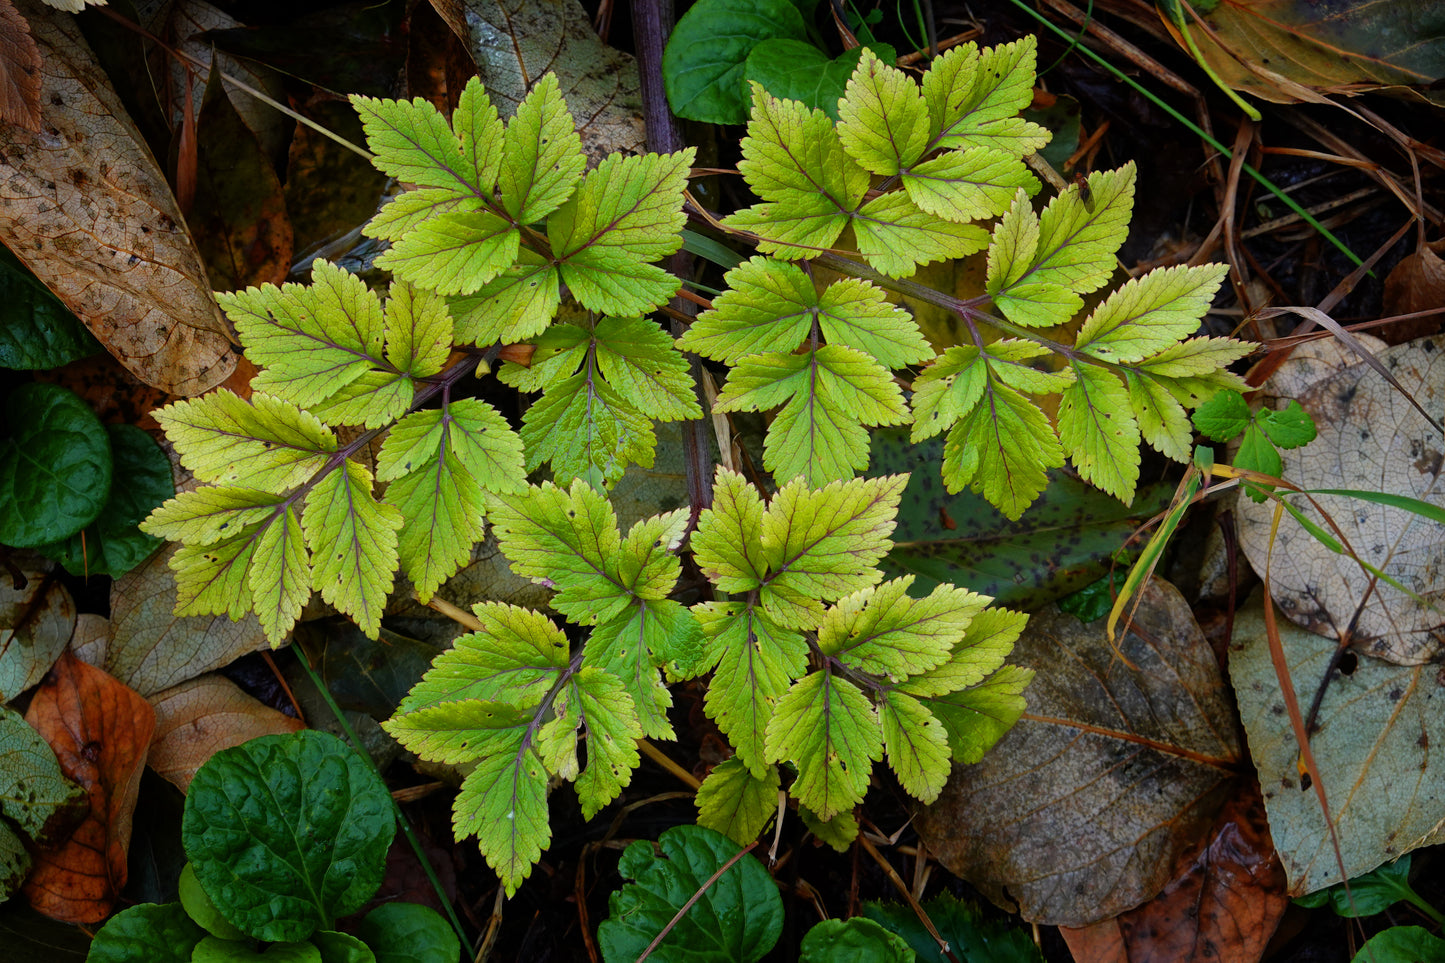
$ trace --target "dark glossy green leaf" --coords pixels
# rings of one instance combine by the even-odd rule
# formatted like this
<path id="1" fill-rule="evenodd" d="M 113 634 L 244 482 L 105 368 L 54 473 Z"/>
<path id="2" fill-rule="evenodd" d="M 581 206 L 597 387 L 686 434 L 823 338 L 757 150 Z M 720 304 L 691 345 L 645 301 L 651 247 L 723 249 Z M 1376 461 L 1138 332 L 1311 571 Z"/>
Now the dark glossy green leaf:
<path id="1" fill-rule="evenodd" d="M 949 583 L 994 597 L 1003 606 L 1032 609 L 1076 590 L 1108 574 L 1112 557 L 1138 525 L 1168 505 L 1173 487 L 1163 483 L 1142 487 L 1130 507 L 1062 472 L 1051 473 L 1049 487 L 1017 523 L 1008 520 L 976 493 L 947 494 L 938 471 L 943 458 L 940 438 L 910 445 L 907 430 L 889 429 L 873 432 L 869 476 L 908 472 L 912 474 L 901 500 L 893 548 L 878 566 L 889 577 L 911 573 L 918 577 L 910 591 L 916 595 L 926 594 L 939 584 Z"/>
<path id="2" fill-rule="evenodd" d="M 42 370 L 57 367 L 101 351 L 101 346 L 72 312 L 52 293 L 6 248 L 0 245 L 0 367 L 25 370 Z"/>
<path id="3" fill-rule="evenodd" d="M 139 531 L 139 524 L 153 510 L 175 494 L 170 461 L 158 444 L 144 431 L 129 424 L 107 425 L 113 457 L 113 483 L 109 499 L 96 521 L 68 539 L 39 547 L 41 553 L 62 563 L 71 574 L 83 576 L 104 575 L 119 577 L 138 565 L 163 544 L 163 540 Z"/>
<path id="4" fill-rule="evenodd" d="M 323 963 L 319 948 L 309 942 L 284 942 L 261 946 L 256 945 L 253 941 L 241 941 L 223 940 L 213 936 L 206 936 L 196 945 L 190 963 Z"/>
<path id="5" fill-rule="evenodd" d="M 381 906 L 369 913 L 357 929 L 357 934 L 371 949 L 378 963 L 457 963 L 461 949 L 457 936 L 445 920 L 431 908 L 414 903 L 389 903 Z"/>
<path id="6" fill-rule="evenodd" d="M 832 59 L 812 44 L 792 39 L 769 39 L 758 44 L 749 55 L 744 66 L 741 95 L 749 100 L 748 82 L 757 81 L 772 95 L 781 99 L 798 100 L 810 107 L 823 110 L 836 121 L 838 117 L 838 101 L 843 95 L 848 81 L 858 64 L 863 48 L 859 46 Z"/>
<path id="7" fill-rule="evenodd" d="M 108 434 L 94 412 L 73 392 L 53 384 L 29 383 L 14 390 L 6 401 L 4 438 L 0 438 L 0 544 L 29 548 L 68 537 L 97 519 L 110 493 L 112 474 L 111 446 Z"/>
<path id="8" fill-rule="evenodd" d="M 1353 958 L 1352 963 L 1433 963 L 1445 959 L 1445 940 L 1418 926 L 1396 926 L 1377 934 L 1366 942 Z"/>
<path id="9" fill-rule="evenodd" d="M 206 935 L 205 931 L 188 917 L 180 903 L 143 904 L 126 909 L 112 917 L 96 934 L 86 959 L 87 963 L 190 963 L 194 949 Z"/>
<path id="10" fill-rule="evenodd" d="M 741 847 L 721 834 L 703 827 L 683 825 L 665 831 L 659 839 L 660 856 L 646 840 L 633 843 L 623 853 L 618 872 L 632 881 L 610 896 L 608 918 L 599 926 L 598 938 L 605 963 L 632 963 L 713 874 L 738 852 Z M 783 908 L 775 885 L 761 864 L 749 854 L 742 857 L 713 883 L 647 959 L 663 963 L 754 963 L 772 948 L 781 933 Z"/>
<path id="11" fill-rule="evenodd" d="M 183 840 L 202 888 L 230 922 L 254 938 L 277 942 L 302 940 L 318 929 L 330 929 L 335 918 L 358 909 L 378 888 L 395 825 L 389 792 L 369 764 L 336 737 L 310 729 L 288 735 L 263 737 L 215 754 L 197 773 L 191 785 L 182 827 Z"/>
<path id="12" fill-rule="evenodd" d="M 1042 963 L 1043 957 L 1026 930 L 984 920 L 977 906 L 943 893 L 923 905 L 923 910 L 943 938 L 948 942 L 955 958 L 973 963 Z M 895 903 L 867 902 L 862 907 L 863 915 L 902 937 L 915 952 L 919 963 L 948 963 L 936 941 L 909 906 Z"/>
<path id="13" fill-rule="evenodd" d="M 917 958 L 914 952 L 903 939 L 871 920 L 861 917 L 855 917 L 845 921 L 836 919 L 825 920 L 813 926 L 802 940 L 800 963 L 913 963 Z"/>
<path id="14" fill-rule="evenodd" d="M 1413 897 L 1419 898 L 1409 883 L 1412 856 L 1407 853 L 1394 862 L 1382 865 L 1373 871 L 1350 881 L 1350 891 L 1347 895 L 1344 885 L 1338 884 L 1294 900 L 1298 905 L 1313 908 L 1330 905 L 1336 915 L 1344 917 L 1366 917 L 1381 913 L 1398 902 Z"/>
<path id="15" fill-rule="evenodd" d="M 679 117 L 711 123 L 740 124 L 748 120 L 743 75 L 747 58 L 756 45 L 770 39 L 806 40 L 806 26 L 796 7 L 788 0 L 700 0 L 680 18 L 670 37 L 662 60 L 663 78 L 670 106 Z"/>
<path id="16" fill-rule="evenodd" d="M 190 918 L 209 934 L 227 940 L 239 940 L 245 938 L 245 934 L 230 923 L 214 904 L 196 879 L 193 866 L 188 863 L 181 872 L 178 886 L 180 903 Z"/>
<path id="17" fill-rule="evenodd" d="M 1097 620 L 1107 615 L 1112 608 L 1115 593 L 1122 587 L 1126 572 L 1121 571 L 1116 576 L 1108 575 L 1058 600 L 1058 606 L 1063 611 L 1076 616 L 1081 622 L 1086 624 Z"/>
<path id="18" fill-rule="evenodd" d="M 363 941 L 356 936 L 334 931 L 318 931 L 312 935 L 311 942 L 320 952 L 322 963 L 377 963 L 377 959 L 372 949 Z M 443 961 L 438 957 L 438 963 L 452 963 L 451 959 Z"/>

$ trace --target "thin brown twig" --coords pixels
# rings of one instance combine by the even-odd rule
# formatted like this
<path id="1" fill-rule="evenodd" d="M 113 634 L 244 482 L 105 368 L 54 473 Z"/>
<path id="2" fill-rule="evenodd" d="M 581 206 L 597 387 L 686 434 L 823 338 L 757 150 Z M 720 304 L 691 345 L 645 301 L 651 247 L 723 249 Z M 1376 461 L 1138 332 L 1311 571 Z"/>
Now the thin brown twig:
<path id="1" fill-rule="evenodd" d="M 943 938 L 912 892 L 889 862 L 881 854 L 866 834 L 860 833 L 857 838 L 860 844 L 885 873 L 897 891 L 903 896 L 927 931 L 938 944 L 941 952 L 953 963 L 960 963 L 959 959 L 954 953 L 948 941 Z"/>
<path id="2" fill-rule="evenodd" d="M 758 844 L 756 840 L 735 854 L 706 880 L 703 884 L 677 912 L 639 956 L 634 963 L 642 963 L 662 941 L 666 936 L 718 879 Z"/>

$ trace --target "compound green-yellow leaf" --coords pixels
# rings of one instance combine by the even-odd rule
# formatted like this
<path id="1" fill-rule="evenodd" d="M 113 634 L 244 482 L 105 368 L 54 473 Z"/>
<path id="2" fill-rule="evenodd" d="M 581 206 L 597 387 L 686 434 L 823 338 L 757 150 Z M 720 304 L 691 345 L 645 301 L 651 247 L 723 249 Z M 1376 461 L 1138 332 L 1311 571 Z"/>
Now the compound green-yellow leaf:
<path id="1" fill-rule="evenodd" d="M 961 44 L 935 59 L 923 79 L 922 90 L 930 115 L 931 146 L 953 148 L 973 146 L 988 146 L 1006 149 L 1021 157 L 1045 145 L 1050 137 L 1046 130 L 1018 119 L 1017 115 L 1030 104 L 1035 75 L 1037 38 L 1029 34 L 1019 40 L 980 51 L 974 43 Z"/>
<path id="2" fill-rule="evenodd" d="M 173 403 L 154 413 L 179 454 L 182 464 L 202 481 L 282 492 L 312 477 L 337 447 L 333 433 L 314 416 L 287 402 L 264 394 L 256 394 L 248 401 L 223 388 L 198 398 Z"/>
<path id="3" fill-rule="evenodd" d="M 394 242 L 391 247 L 376 259 L 376 265 L 411 283 L 444 295 L 471 294 L 496 277 L 517 259 L 521 233 L 508 221 L 488 211 L 456 211 L 431 217 Z"/>
<path id="4" fill-rule="evenodd" d="M 641 318 L 608 318 L 599 322 L 594 330 L 596 362 L 602 376 L 616 390 L 639 410 L 654 419 L 666 421 L 703 417 L 686 359 L 673 347 L 673 339 L 655 323 Z"/>
<path id="5" fill-rule="evenodd" d="M 1088 176 L 1089 200 L 1085 201 L 1077 184 L 1052 200 L 1041 215 L 1037 249 L 1025 279 L 1062 285 L 1082 294 L 1095 290 L 1107 283 L 1115 268 L 1115 253 L 1126 238 L 1134 201 L 1135 167 L 1132 162 L 1112 171 L 1095 171 Z"/>
<path id="6" fill-rule="evenodd" d="M 580 302 L 593 311 L 622 316 L 645 314 L 662 303 L 677 289 L 678 280 L 650 263 L 670 255 L 680 248 L 685 217 L 681 208 L 682 194 L 695 150 L 690 148 L 674 154 L 631 157 L 613 154 L 585 176 L 578 190 L 549 218 L 547 232 L 560 267 L 562 280 Z"/>
<path id="7" fill-rule="evenodd" d="M 879 196 L 862 207 L 852 221 L 859 251 L 873 268 L 890 277 L 902 278 L 911 276 L 920 265 L 942 260 L 962 258 L 984 249 L 989 243 L 989 232 L 977 225 L 944 220 L 922 209 L 903 192 L 893 192 Z"/>
<path id="8" fill-rule="evenodd" d="M 924 152 L 929 138 L 929 114 L 916 83 L 900 70 L 882 62 L 871 49 L 865 47 L 838 107 L 837 135 L 850 156 L 868 171 L 878 175 L 891 176 L 914 164 Z"/>
<path id="9" fill-rule="evenodd" d="M 666 713 L 672 704 L 670 693 L 663 683 L 658 666 L 664 661 L 662 654 L 678 644 L 700 648 L 700 629 L 681 604 L 671 601 L 636 600 L 612 619 L 597 626 L 588 639 L 584 654 L 584 666 L 601 669 L 620 679 L 633 702 L 642 733 L 649 738 L 671 739 L 676 738 Z"/>
<path id="10" fill-rule="evenodd" d="M 1007 664 L 980 684 L 921 701 L 943 725 L 954 760 L 966 765 L 978 762 L 1018 720 L 1027 705 L 1022 693 L 1034 676 L 1033 670 Z"/>
<path id="11" fill-rule="evenodd" d="M 486 860 L 498 876 L 508 897 L 514 895 L 551 839 L 546 800 L 547 771 L 527 735 L 526 726 L 501 731 L 486 744 L 487 751 L 464 781 L 454 805 L 453 831 L 458 839 L 474 835 Z"/>
<path id="12" fill-rule="evenodd" d="M 322 401 L 381 363 L 385 328 L 381 301 L 359 278 L 319 258 L 312 264 L 312 284 L 263 285 L 217 297 L 235 325 L 250 358 L 262 369 L 252 379 L 252 390 L 266 393 L 304 407 Z"/>
<path id="13" fill-rule="evenodd" d="M 952 770 L 951 754 L 944 725 L 914 697 L 895 691 L 889 691 L 884 694 L 877 707 L 888 762 L 904 790 L 927 804 L 936 800 Z"/>
<path id="14" fill-rule="evenodd" d="M 946 584 L 937 586 L 927 597 L 914 599 L 906 593 L 914 578 L 910 576 L 882 583 L 843 598 L 825 614 L 818 631 L 819 650 L 860 671 L 897 680 L 929 671 L 949 660 L 954 646 L 962 640 L 971 620 L 985 608 L 990 599 Z"/>
<path id="15" fill-rule="evenodd" d="M 754 81 L 752 112 L 747 135 L 741 142 L 743 158 L 738 167 L 749 187 L 764 201 L 784 203 L 791 206 L 824 198 L 836 213 L 844 215 L 838 223 L 839 234 L 847 221 L 846 215 L 860 204 L 869 186 L 869 174 L 849 156 L 831 119 L 822 110 L 811 110 L 798 101 L 773 99 Z"/>
<path id="16" fill-rule="evenodd" d="M 923 673 L 911 677 L 897 690 L 921 698 L 941 696 L 977 685 L 1001 667 L 1027 622 L 1028 615 L 1006 609 L 988 608 L 974 616 L 967 628 L 962 639 L 955 643 L 947 661 Z"/>
<path id="17" fill-rule="evenodd" d="M 1140 431 L 1132 411 L 1128 391 L 1118 374 L 1095 365 L 1076 361 L 1072 363 L 1077 379 L 1061 395 L 1058 419 L 1059 438 L 1082 478 L 1127 503 L 1132 501 L 1138 476 Z"/>
<path id="18" fill-rule="evenodd" d="M 1131 280 L 1110 295 L 1086 320 L 1076 339 L 1075 347 L 1089 355 L 1114 363 L 1137 362 L 1154 355 L 1195 333 L 1228 269 L 1223 263 L 1192 267 L 1182 265 L 1157 270 Z"/>
<path id="19" fill-rule="evenodd" d="M 499 175 L 508 164 L 504 165 L 504 130 L 496 108 L 487 95 L 483 83 L 475 77 L 469 80 L 458 99 L 458 103 L 452 118 L 452 125 L 460 144 L 463 163 L 462 177 L 478 196 L 489 199 Z"/>
<path id="20" fill-rule="evenodd" d="M 386 360 L 398 371 L 417 378 L 429 377 L 440 372 L 451 350 L 453 341 L 453 325 L 446 301 L 432 292 L 414 288 L 402 281 L 391 285 L 385 311 Z"/>
<path id="21" fill-rule="evenodd" d="M 283 498 L 275 494 L 248 488 L 225 486 L 205 486 L 194 490 L 181 492 L 152 511 L 140 527 L 147 534 L 192 545 L 207 545 L 233 536 L 246 527 L 263 522 L 273 514 Z"/>
<path id="22" fill-rule="evenodd" d="M 169 562 L 176 578 L 177 587 L 176 616 L 225 614 L 235 622 L 252 610 L 253 600 L 247 572 L 255 549 L 260 523 L 243 529 L 230 538 L 204 545 L 182 544 Z"/>
<path id="23" fill-rule="evenodd" d="M 586 736 L 587 763 L 575 783 L 584 818 L 590 820 L 625 788 L 640 760 L 636 742 L 643 734 L 632 699 L 616 677 L 599 669 L 584 667 L 573 677 Z"/>
<path id="24" fill-rule="evenodd" d="M 407 191 L 395 196 L 365 226 L 365 233 L 370 237 L 391 241 L 404 237 L 425 221 L 437 215 L 466 210 L 466 200 L 454 190 L 430 187 Z"/>
<path id="25" fill-rule="evenodd" d="M 368 146 L 374 156 L 374 164 L 379 170 L 403 183 L 441 189 L 453 196 L 471 193 L 475 186 L 466 182 L 461 175 L 465 167 L 459 143 L 440 111 L 426 100 L 396 101 L 354 95 L 349 99 L 361 118 Z"/>
<path id="26" fill-rule="evenodd" d="M 461 399 L 449 403 L 445 409 L 450 448 L 466 470 L 485 490 L 500 492 L 516 491 L 524 487 L 523 450 L 522 441 L 504 417 L 491 405 L 479 399 Z"/>
<path id="27" fill-rule="evenodd" d="M 888 368 L 897 368 L 931 359 L 934 352 L 907 311 L 887 302 L 884 292 L 872 283 L 861 279 L 845 278 L 828 286 L 817 300 L 817 321 L 829 343 L 845 345 L 870 355 Z"/>
<path id="28" fill-rule="evenodd" d="M 388 592 L 393 584 L 397 561 L 397 532 L 405 523 L 396 507 L 378 502 L 372 493 L 371 472 L 350 459 L 341 468 L 324 476 L 307 496 L 303 519 L 308 544 L 312 551 L 314 585 L 337 610 L 352 617 L 367 636 L 376 639 Z"/>
<path id="29" fill-rule="evenodd" d="M 294 511 L 288 507 L 262 528 L 257 539 L 248 574 L 254 610 L 272 647 L 279 647 L 294 625 L 312 590 L 312 573 L 301 524 Z"/>
<path id="30" fill-rule="evenodd" d="M 1137 419 L 1140 432 L 1144 440 L 1161 453 L 1177 461 L 1189 462 L 1193 446 L 1193 429 L 1182 405 L 1158 380 L 1146 374 L 1130 371 L 1125 374 L 1130 404 Z"/>
<path id="31" fill-rule="evenodd" d="M 1066 368 L 1056 371 L 1036 367 L 1030 363 L 1037 359 L 1051 356 L 1053 352 L 1045 346 L 1021 339 L 1002 339 L 986 345 L 984 350 L 989 376 L 1021 391 L 1033 394 L 1048 394 L 1061 391 L 1074 382 L 1073 369 Z"/>
<path id="32" fill-rule="evenodd" d="M 507 125 L 505 136 L 505 154 L 507 161 L 500 170 L 499 187 L 502 206 L 518 223 L 534 223 L 548 216 L 570 197 L 585 168 L 585 159 L 574 119 L 561 95 L 555 74 L 548 73 L 532 87 Z"/>
<path id="33" fill-rule="evenodd" d="M 657 439 L 649 417 L 636 409 L 606 383 L 579 373 L 550 388 L 526 413 L 522 433 L 529 471 L 549 461 L 558 482 L 568 483 L 596 469 L 606 484 L 616 483 L 630 463 L 650 468 Z"/>
<path id="34" fill-rule="evenodd" d="M 757 607 L 736 602 L 707 602 L 693 606 L 692 611 L 707 638 L 707 651 L 701 671 L 714 666 L 714 675 L 705 697 L 706 710 L 733 746 L 738 760 L 756 777 L 764 778 L 767 772 L 766 735 L 777 701 L 786 693 L 793 679 L 803 674 L 807 666 L 807 647 L 802 635 L 777 626 Z"/>
<path id="35" fill-rule="evenodd" d="M 415 396 L 414 382 L 409 375 L 371 369 L 323 401 L 310 405 L 308 410 L 330 426 L 360 425 L 369 428 L 379 428 L 401 417 L 411 405 Z"/>
<path id="36" fill-rule="evenodd" d="M 799 480 L 786 484 L 777 494 L 763 516 L 760 543 L 770 575 L 761 590 L 761 602 L 769 617 L 785 628 L 816 627 L 824 603 L 875 584 L 881 577 L 874 565 L 890 549 L 894 518 L 907 475 L 835 482 L 815 491 Z"/>
<path id="37" fill-rule="evenodd" d="M 473 293 L 451 299 L 451 308 L 455 321 L 455 336 L 460 341 L 485 346 L 498 342 L 513 343 L 524 341 L 541 333 L 556 315 L 561 302 L 558 268 L 526 248 L 520 250 L 515 263 Z"/>
<path id="38" fill-rule="evenodd" d="M 766 257 L 753 257 L 725 274 L 726 289 L 713 300 L 712 308 L 700 314 L 678 342 L 679 348 L 734 365 L 745 356 L 773 351 L 789 351 L 800 343 L 808 331 L 820 302 L 812 280 L 798 266 Z"/>
<path id="39" fill-rule="evenodd" d="M 902 174 L 901 181 L 910 199 L 922 210 L 950 221 L 978 220 L 997 216 L 1008 210 L 1018 190 L 1023 189 L 1028 196 L 1036 195 L 1041 185 L 1017 156 L 1005 151 L 986 147 L 972 147 L 965 150 L 947 152 L 913 167 Z"/>
<path id="40" fill-rule="evenodd" d="M 715 474 L 712 506 L 702 511 L 690 543 L 694 559 L 701 570 L 720 590 L 732 593 L 759 588 L 766 574 L 766 563 L 758 539 L 765 508 L 759 492 L 740 474 L 719 466 Z"/>
<path id="41" fill-rule="evenodd" d="M 391 482 L 386 493 L 387 501 L 399 509 L 405 522 L 400 531 L 397 548 L 403 571 L 412 582 L 421 601 L 427 602 L 441 584 L 470 560 L 473 546 L 484 537 L 485 496 L 478 481 L 452 452 L 437 453 L 417 469 Z"/>
<path id="42" fill-rule="evenodd" d="M 570 662 L 567 638 L 551 619 L 532 610 L 502 603 L 490 602 L 475 605 L 472 610 L 483 626 L 480 631 L 463 635 L 433 661 L 432 666 L 402 701 L 397 712 L 404 714 L 424 707 L 450 701 L 473 700 L 501 702 L 524 708 L 538 704 Z"/>
<path id="43" fill-rule="evenodd" d="M 960 419 L 968 415 L 981 400 L 989 378 L 988 366 L 981 361 L 981 352 L 974 346 L 955 346 L 949 348 L 924 370 L 914 382 L 912 442 L 916 443 L 948 430 Z"/>
<path id="44" fill-rule="evenodd" d="M 789 790 L 791 795 L 825 820 L 862 802 L 871 776 L 871 763 L 882 758 L 882 740 L 878 716 L 866 697 L 854 684 L 826 670 L 809 673 L 791 687 L 779 702 L 767 728 L 766 749 L 768 762 L 791 762 L 798 767 L 798 776 Z"/>
<path id="45" fill-rule="evenodd" d="M 766 766 L 764 776 L 756 776 L 735 756 L 715 766 L 697 791 L 696 800 L 698 811 L 697 824 L 724 834 L 743 847 L 755 840 L 778 810 L 779 774 L 776 766 Z"/>
<path id="46" fill-rule="evenodd" d="M 957 492 L 970 485 L 1010 519 L 1017 519 L 1047 486 L 1046 469 L 1063 465 L 1063 448 L 1043 412 L 1020 392 L 1001 383 L 992 382 L 986 386 L 983 399 L 950 430 L 945 445 L 943 476 L 948 491 Z"/>
<path id="47" fill-rule="evenodd" d="M 398 714 L 382 724 L 384 729 L 408 750 L 430 760 L 453 765 L 472 761 L 487 751 L 499 730 L 514 730 L 527 726 L 533 719 L 534 711 L 508 703 L 469 698 L 438 703 Z"/>

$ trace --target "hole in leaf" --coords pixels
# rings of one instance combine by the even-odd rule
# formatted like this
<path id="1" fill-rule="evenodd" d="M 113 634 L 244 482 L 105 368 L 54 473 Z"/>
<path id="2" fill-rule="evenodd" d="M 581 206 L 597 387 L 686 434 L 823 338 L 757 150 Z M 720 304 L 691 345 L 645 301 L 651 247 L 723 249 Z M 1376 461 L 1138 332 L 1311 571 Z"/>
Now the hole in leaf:
<path id="1" fill-rule="evenodd" d="M 1352 676 L 1358 667 L 1358 656 L 1352 652 L 1346 652 L 1341 658 L 1339 662 L 1339 670 L 1343 676 Z"/>

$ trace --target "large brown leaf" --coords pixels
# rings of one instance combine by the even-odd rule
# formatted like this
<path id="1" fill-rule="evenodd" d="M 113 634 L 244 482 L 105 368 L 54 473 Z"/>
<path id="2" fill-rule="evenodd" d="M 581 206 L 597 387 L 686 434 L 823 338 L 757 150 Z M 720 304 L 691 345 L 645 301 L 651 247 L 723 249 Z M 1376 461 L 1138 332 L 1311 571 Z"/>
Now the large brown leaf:
<path id="1" fill-rule="evenodd" d="M 126 684 L 147 696 L 232 662 L 240 656 L 267 646 L 267 641 L 253 613 L 234 623 L 225 615 L 175 616 L 176 584 L 168 563 L 176 547 L 171 545 L 114 582 L 111 595 L 113 635 L 106 652 L 105 669 Z"/>
<path id="2" fill-rule="evenodd" d="M 1054 608 L 1032 618 L 1010 661 L 1037 671 L 1026 695 L 1030 707 L 1016 725 L 978 765 L 956 767 L 938 802 L 918 813 L 919 834 L 949 870 L 969 880 L 998 904 L 1036 922 L 1079 927 L 1115 916 L 1157 895 L 1170 880 L 1177 859 L 1207 833 L 1239 759 L 1234 719 L 1217 661 L 1177 589 L 1156 579 L 1146 589 L 1133 626 L 1115 653 L 1105 640 L 1102 621 L 1086 625 Z"/>
<path id="3" fill-rule="evenodd" d="M 433 6 L 458 36 L 468 43 L 488 93 L 503 117 L 512 116 L 521 100 L 548 71 L 557 74 L 560 89 L 578 125 L 578 132 L 591 167 L 612 153 L 640 153 L 645 150 L 639 75 L 634 57 L 602 43 L 578 0 L 432 0 Z"/>
<path id="4" fill-rule="evenodd" d="M 8 702 L 40 681 L 70 640 L 77 618 L 74 602 L 64 585 L 53 573 L 37 568 L 21 572 L 24 587 L 17 587 L 11 572 L 0 573 L 0 703 Z"/>
<path id="5" fill-rule="evenodd" d="M 286 716 L 256 700 L 222 675 L 208 674 L 157 693 L 150 701 L 156 711 L 156 732 L 148 763 L 157 773 L 185 792 L 198 768 L 216 752 L 261 736 L 294 732 L 304 727 L 300 720 Z"/>
<path id="6" fill-rule="evenodd" d="M 1351 93 L 1399 85 L 1428 86 L 1445 74 L 1445 47 L 1437 41 L 1445 27 L 1445 3 L 1435 0 L 1233 0 L 1211 3 L 1193 0 L 1211 31 L 1202 30 L 1185 14 L 1191 34 L 1206 62 L 1227 84 L 1273 102 L 1288 103 L 1303 99 L 1288 87 L 1291 82 L 1325 93 Z M 1180 40 L 1177 26 L 1164 14 L 1166 26 Z M 1159 0 L 1160 13 L 1180 0 Z"/>
<path id="7" fill-rule="evenodd" d="M 222 381 L 236 365 L 227 325 L 212 294 L 204 268 L 165 179 L 70 16 L 28 0 L 18 0 L 43 57 L 41 130 L 36 134 L 14 125 L 0 126 L 0 239 L 83 320 L 101 342 L 143 381 L 176 394 L 194 395 Z"/>
<path id="8" fill-rule="evenodd" d="M 1353 559 L 1331 551 L 1286 513 L 1271 544 L 1275 506 L 1242 499 L 1238 504 L 1240 544 L 1256 572 L 1269 567 L 1273 597 L 1289 620 L 1316 634 L 1340 638 L 1347 629 L 1357 650 L 1404 666 L 1436 660 L 1442 651 L 1440 606 L 1445 597 L 1445 526 L 1402 509 L 1345 496 L 1317 495 L 1314 500 L 1330 515 L 1360 559 L 1393 578 L 1405 591 L 1377 578 Z M 1409 497 L 1445 506 L 1445 486 L 1441 479 L 1445 442 L 1419 411 L 1364 362 L 1357 362 L 1304 388 L 1298 400 L 1319 428 L 1315 442 L 1284 455 L 1285 478 L 1305 488 L 1359 489 Z M 1377 350 L 1374 355 L 1438 422 L 1445 414 L 1445 335 Z M 1300 511 L 1323 528 L 1323 519 L 1309 503 L 1296 499 Z M 1267 386 L 1268 393 L 1280 394 L 1278 374 Z"/>
<path id="9" fill-rule="evenodd" d="M 67 650 L 33 698 L 25 718 L 51 745 L 64 773 L 88 792 L 91 813 L 62 846 L 41 850 L 23 892 L 33 907 L 54 918 L 80 923 L 95 923 L 107 917 L 127 877 L 127 858 L 132 818 L 141 776 L 155 725 L 154 711 L 141 696 L 102 671 L 83 663 Z"/>
<path id="10" fill-rule="evenodd" d="M 40 129 L 40 53 L 24 19 L 15 8 L 12 0 L 0 0 L 0 121 L 19 125 L 37 133 Z"/>
<path id="11" fill-rule="evenodd" d="M 1288 904 L 1283 869 L 1273 847 L 1258 786 L 1253 783 L 1223 807 L 1209 842 L 1155 899 L 1116 918 L 1079 929 L 1066 928 L 1061 931 L 1076 959 L 1090 963 L 1169 963 L 1186 960 L 1260 960 Z"/>

